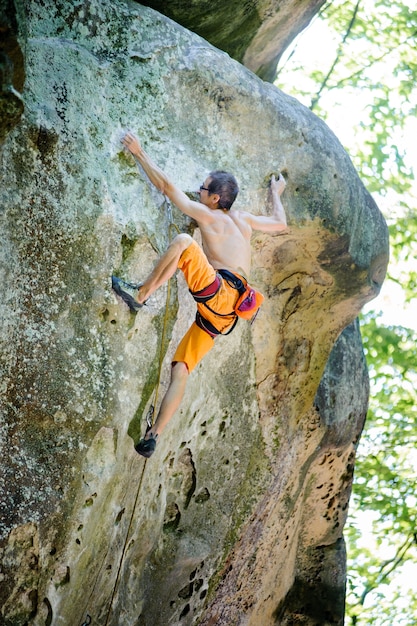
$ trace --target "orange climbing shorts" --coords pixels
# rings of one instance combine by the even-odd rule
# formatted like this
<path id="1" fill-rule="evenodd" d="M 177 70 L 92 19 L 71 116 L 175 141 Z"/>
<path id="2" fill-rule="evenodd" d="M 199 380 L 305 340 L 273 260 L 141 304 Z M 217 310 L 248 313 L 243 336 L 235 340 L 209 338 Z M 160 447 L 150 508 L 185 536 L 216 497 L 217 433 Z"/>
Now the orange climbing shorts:
<path id="1" fill-rule="evenodd" d="M 216 277 L 216 271 L 209 262 L 204 252 L 194 240 L 189 247 L 183 252 L 179 260 L 178 267 L 183 273 L 191 292 L 198 292 L 213 283 Z M 223 279 L 220 288 L 216 295 L 207 302 L 213 312 L 201 303 L 197 303 L 197 308 L 203 317 L 210 322 L 221 333 L 225 333 L 232 327 L 236 320 L 236 316 L 233 310 L 240 294 Z M 214 339 L 194 322 L 181 341 L 173 357 L 173 364 L 177 362 L 184 362 L 190 373 L 204 356 L 210 351 L 214 344 Z"/>

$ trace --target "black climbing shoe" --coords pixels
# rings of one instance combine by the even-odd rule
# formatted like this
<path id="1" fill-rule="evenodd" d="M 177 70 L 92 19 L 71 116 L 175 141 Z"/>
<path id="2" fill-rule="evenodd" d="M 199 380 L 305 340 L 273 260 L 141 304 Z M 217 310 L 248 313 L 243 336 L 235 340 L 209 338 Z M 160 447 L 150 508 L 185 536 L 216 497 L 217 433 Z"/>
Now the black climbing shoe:
<path id="1" fill-rule="evenodd" d="M 148 459 L 154 452 L 156 447 L 156 441 L 157 435 L 155 436 L 152 435 L 147 439 L 144 438 L 140 440 L 138 444 L 135 445 L 135 449 L 137 453 Z"/>
<path id="2" fill-rule="evenodd" d="M 129 307 L 132 312 L 137 312 L 143 305 L 138 302 L 135 297 L 141 285 L 134 285 L 126 282 L 120 278 L 112 275 L 112 287 L 116 294 L 118 294 L 122 299 Z"/>

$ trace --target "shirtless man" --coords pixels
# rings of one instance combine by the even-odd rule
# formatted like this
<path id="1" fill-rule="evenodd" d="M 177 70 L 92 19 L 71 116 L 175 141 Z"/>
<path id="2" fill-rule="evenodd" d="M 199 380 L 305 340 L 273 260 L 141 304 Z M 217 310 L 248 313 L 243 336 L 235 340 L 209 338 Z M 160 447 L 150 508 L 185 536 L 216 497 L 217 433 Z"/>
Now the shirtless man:
<path id="1" fill-rule="evenodd" d="M 214 344 L 214 337 L 218 334 L 225 334 L 233 328 L 237 318 L 233 310 L 239 296 L 235 286 L 219 274 L 219 270 L 227 270 L 233 274 L 232 279 L 240 279 L 245 283 L 250 274 L 251 260 L 251 247 L 250 242 L 252 229 L 273 234 L 287 229 L 286 215 L 280 197 L 287 185 L 281 174 L 277 181 L 273 175 L 270 183 L 273 209 L 271 216 L 260 216 L 230 209 L 238 193 L 238 185 L 233 175 L 220 171 L 211 172 L 199 189 L 200 202 L 190 200 L 187 195 L 172 183 L 143 149 L 135 136 L 129 132 L 122 138 L 122 143 L 139 163 L 151 182 L 185 214 L 196 221 L 201 231 L 203 249 L 186 233 L 176 236 L 149 276 L 140 286 L 134 286 L 112 276 L 112 287 L 133 311 L 138 310 L 154 291 L 169 279 L 178 268 L 182 270 L 189 287 L 197 302 L 197 317 L 179 345 L 173 358 L 170 384 L 162 402 L 156 421 L 135 448 L 138 453 L 147 458 L 152 455 L 156 447 L 156 441 L 179 406 L 183 397 L 189 374 Z M 210 297 L 206 305 L 198 300 L 199 295 Z"/>

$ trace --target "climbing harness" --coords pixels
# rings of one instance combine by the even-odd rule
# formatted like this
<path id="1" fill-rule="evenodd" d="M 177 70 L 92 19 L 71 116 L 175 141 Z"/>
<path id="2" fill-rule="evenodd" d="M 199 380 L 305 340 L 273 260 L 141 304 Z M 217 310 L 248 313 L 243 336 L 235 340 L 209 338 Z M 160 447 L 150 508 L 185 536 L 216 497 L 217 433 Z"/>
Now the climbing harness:
<path id="1" fill-rule="evenodd" d="M 214 297 L 218 292 L 221 286 L 221 278 L 217 272 L 216 277 L 214 281 L 209 285 L 203 289 L 199 291 L 195 292 L 189 290 L 195 301 L 201 303 L 205 303 Z"/>
<path id="2" fill-rule="evenodd" d="M 259 311 L 260 306 L 264 300 L 264 296 L 258 291 L 249 285 L 247 281 L 243 282 L 238 276 L 227 270 L 222 269 L 218 271 L 226 281 L 238 291 L 239 297 L 235 305 L 234 310 L 237 316 L 250 321 L 253 323 Z"/>
<path id="3" fill-rule="evenodd" d="M 217 316 L 222 317 L 237 316 L 233 324 L 226 333 L 222 333 L 208 320 L 198 311 L 196 315 L 196 322 L 199 327 L 213 337 L 213 338 L 220 334 L 227 335 L 233 331 L 237 323 L 239 317 L 249 320 L 253 323 L 258 313 L 260 307 L 264 299 L 263 295 L 241 279 L 241 278 L 228 270 L 222 269 L 217 271 L 215 280 L 208 286 L 202 290 L 195 292 L 189 291 L 197 302 L 202 304 L 211 312 Z M 228 284 L 238 291 L 239 296 L 232 312 L 223 314 L 214 310 L 207 304 L 218 292 L 222 283 L 222 279 L 226 280 Z"/>

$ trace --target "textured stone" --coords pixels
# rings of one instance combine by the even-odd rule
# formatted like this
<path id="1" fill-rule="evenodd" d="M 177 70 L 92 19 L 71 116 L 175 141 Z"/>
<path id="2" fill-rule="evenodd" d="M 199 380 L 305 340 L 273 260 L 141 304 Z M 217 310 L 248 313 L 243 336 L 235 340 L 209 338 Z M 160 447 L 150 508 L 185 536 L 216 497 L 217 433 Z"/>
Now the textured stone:
<path id="1" fill-rule="evenodd" d="M 187 28 L 197 33 L 210 43 L 229 54 L 265 80 L 273 81 L 276 74 L 276 68 L 280 57 L 290 43 L 307 25 L 323 4 L 325 0 L 303 0 L 296 2 L 289 0 L 230 0 L 226 2 L 219 0 L 192 0 L 186 3 L 181 3 L 176 0 L 149 0 L 141 3 L 151 7 L 168 16 Z"/>
<path id="2" fill-rule="evenodd" d="M 0 144 L 8 133 L 19 120 L 23 112 L 24 106 L 21 94 L 24 82 L 23 55 L 16 37 L 16 22 L 13 3 L 12 0 L 0 0 Z"/>
<path id="3" fill-rule="evenodd" d="M 367 407 L 367 380 L 356 317 L 364 303 L 377 295 L 387 266 L 388 244 L 386 224 L 337 139 L 310 111 L 199 38 L 149 8 L 125 2 L 44 2 L 16 3 L 16 39 L 24 53 L 24 112 L 1 146 L 1 406 L 0 526 L 2 545 L 1 617 L 6 625 L 82 624 L 90 614 L 94 624 L 118 626 L 184 624 L 342 624 L 345 565 L 342 533 L 350 492 L 355 450 Z M 230 337 L 221 338 L 190 378 L 183 405 L 166 430 L 152 459 L 146 462 L 133 449 L 154 396 L 160 360 L 164 358 L 158 399 L 168 384 L 172 352 L 194 316 L 194 305 L 181 275 L 154 295 L 135 316 L 111 292 L 110 274 L 141 280 L 174 234 L 165 202 L 121 149 L 120 138 L 127 127 L 138 133 L 153 158 L 190 194 L 215 166 L 234 171 L 242 187 L 236 206 L 265 214 L 269 209 L 267 184 L 273 172 L 283 171 L 288 179 L 284 200 L 292 228 L 283 236 L 254 235 L 252 280 L 267 297 L 254 326 L 241 323 Z M 172 215 L 179 228 L 193 233 L 193 226 L 173 207 Z"/>

